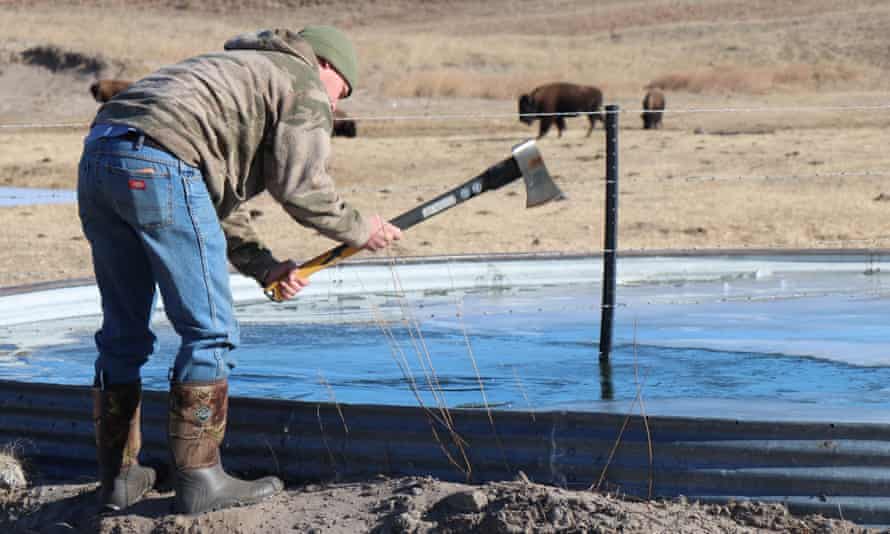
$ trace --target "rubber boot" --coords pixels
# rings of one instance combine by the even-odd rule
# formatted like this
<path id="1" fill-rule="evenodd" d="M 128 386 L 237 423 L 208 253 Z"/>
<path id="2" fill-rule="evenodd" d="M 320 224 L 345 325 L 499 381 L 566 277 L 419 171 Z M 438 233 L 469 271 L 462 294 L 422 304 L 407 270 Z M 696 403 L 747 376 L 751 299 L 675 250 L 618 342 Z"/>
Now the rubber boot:
<path id="1" fill-rule="evenodd" d="M 219 450 L 226 429 L 228 400 L 227 380 L 209 382 L 172 383 L 170 392 L 169 421 L 169 440 L 176 473 L 174 485 L 175 489 L 174 513 L 193 514 L 240 505 L 252 504 L 275 494 L 283 489 L 282 480 L 272 476 L 253 481 L 246 481 L 228 475 L 222 468 Z"/>
<path id="2" fill-rule="evenodd" d="M 93 416 L 95 425 L 100 487 L 98 493 L 99 504 L 106 510 L 121 510 L 137 502 L 154 484 L 156 477 L 154 469 L 139 465 L 138 456 L 141 446 L 140 414 L 141 410 L 141 382 L 110 386 L 103 389 L 93 387 L 93 397 L 94 403 Z"/>

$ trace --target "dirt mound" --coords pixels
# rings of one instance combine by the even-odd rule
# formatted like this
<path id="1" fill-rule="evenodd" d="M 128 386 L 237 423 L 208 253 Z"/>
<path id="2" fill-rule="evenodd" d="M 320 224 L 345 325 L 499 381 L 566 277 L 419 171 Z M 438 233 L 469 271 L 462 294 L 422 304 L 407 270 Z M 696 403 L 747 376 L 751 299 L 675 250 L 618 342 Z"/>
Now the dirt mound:
<path id="1" fill-rule="evenodd" d="M 192 516 L 170 515 L 172 494 L 153 492 L 124 513 L 99 514 L 95 504 L 95 484 L 44 484 L 25 490 L 0 492 L 0 532 L 53 532 L 115 534 L 167 534 L 191 532 L 210 534 L 259 532 L 270 533 L 289 532 L 341 534 L 367 533 L 384 534 L 433 533 L 447 534 L 468 533 L 493 534 L 530 532 L 543 533 L 620 532 L 628 533 L 679 532 L 690 534 L 719 533 L 789 533 L 826 534 L 879 532 L 845 521 L 829 519 L 820 516 L 794 517 L 783 505 L 745 502 L 705 505 L 680 501 L 647 501 L 588 491 L 573 491 L 533 483 L 521 476 L 518 480 L 475 485 L 446 482 L 429 477 L 380 478 L 372 480 L 298 486 L 254 506 L 240 507 Z"/>
<path id="2" fill-rule="evenodd" d="M 493 483 L 474 489 L 453 493 L 435 505 L 423 518 L 430 520 L 430 531 L 455 534 L 469 532 L 492 534 L 519 532 L 627 532 L 637 533 L 668 532 L 700 533 L 711 532 L 790 532 L 813 533 L 856 532 L 865 531 L 848 523 L 815 516 L 796 519 L 783 505 L 742 502 L 732 502 L 726 505 L 703 505 L 684 501 L 644 501 L 595 492 L 566 490 L 533 483 L 521 479 L 507 483 Z M 397 524 L 410 524 L 401 517 Z M 410 527 L 402 532 L 417 532 Z"/>

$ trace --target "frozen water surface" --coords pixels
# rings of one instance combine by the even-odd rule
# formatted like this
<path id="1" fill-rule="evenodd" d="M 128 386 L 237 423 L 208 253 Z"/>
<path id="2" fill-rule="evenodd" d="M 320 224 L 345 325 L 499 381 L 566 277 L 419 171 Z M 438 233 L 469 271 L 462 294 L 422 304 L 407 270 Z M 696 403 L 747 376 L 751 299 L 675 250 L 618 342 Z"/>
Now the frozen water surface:
<path id="1" fill-rule="evenodd" d="M 757 270 L 733 275 L 626 280 L 619 284 L 613 350 L 607 366 L 599 362 L 600 285 L 591 282 L 487 289 L 389 292 L 337 296 L 280 304 L 256 301 L 238 304 L 243 343 L 237 351 L 238 366 L 230 377 L 234 395 L 373 404 L 550 409 L 564 407 L 602 409 L 617 401 L 626 404 L 639 395 L 653 414 L 662 406 L 685 406 L 687 412 L 728 407 L 775 406 L 789 414 L 799 407 L 855 413 L 886 413 L 890 405 L 890 300 L 880 269 L 838 272 L 816 270 L 785 275 Z M 91 337 L 100 320 L 95 315 L 0 327 L 6 343 L 0 345 L 0 373 L 5 379 L 70 384 L 90 384 L 95 353 Z M 155 327 L 162 347 L 144 370 L 144 382 L 151 389 L 164 389 L 178 339 L 159 312 Z"/>

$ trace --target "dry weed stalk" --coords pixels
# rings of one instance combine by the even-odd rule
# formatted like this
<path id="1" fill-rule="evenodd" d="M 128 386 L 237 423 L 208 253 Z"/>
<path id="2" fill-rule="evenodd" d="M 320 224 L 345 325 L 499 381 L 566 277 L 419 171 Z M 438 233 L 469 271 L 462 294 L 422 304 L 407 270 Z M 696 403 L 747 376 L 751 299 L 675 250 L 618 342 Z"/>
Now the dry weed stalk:
<path id="1" fill-rule="evenodd" d="M 653 478 L 654 458 L 651 435 L 642 397 L 642 389 L 648 374 L 640 381 L 638 373 L 636 330 L 637 325 L 635 320 L 634 325 L 633 348 L 634 346 L 634 372 L 636 387 L 636 393 L 631 405 L 629 412 L 625 417 L 615 441 L 611 449 L 606 462 L 596 483 L 588 488 L 588 490 L 599 490 L 605 479 L 608 469 L 621 442 L 625 430 L 629 422 L 635 404 L 639 402 L 643 421 L 647 437 L 649 468 L 648 491 L 648 497 L 651 499 L 653 492 L 654 476 Z"/>
<path id="2" fill-rule="evenodd" d="M 349 434 L 349 430 L 343 413 L 340 405 L 337 400 L 334 392 L 330 385 L 323 375 L 320 370 L 318 372 L 319 376 L 319 380 L 326 389 L 328 393 L 329 397 L 336 408 L 339 415 L 344 428 L 345 434 Z"/>
<path id="3" fill-rule="evenodd" d="M 647 448 L 649 468 L 648 487 L 648 498 L 651 499 L 653 495 L 654 479 L 654 457 L 651 434 L 646 413 L 644 401 L 642 395 L 642 383 L 639 377 L 639 368 L 637 359 L 636 328 L 636 320 L 634 323 L 634 372 L 635 382 L 638 386 L 638 394 L 640 407 L 640 411 L 644 426 L 647 438 Z"/>
<path id="4" fill-rule="evenodd" d="M 387 340 L 393 357 L 407 381 L 419 405 L 426 413 L 429 418 L 433 435 L 449 462 L 462 472 L 468 481 L 472 475 L 472 467 L 465 449 L 467 444 L 455 429 L 451 415 L 444 397 L 444 393 L 431 359 L 430 353 L 415 315 L 405 302 L 403 287 L 396 271 L 393 258 L 391 256 L 391 270 L 396 294 L 400 296 L 399 303 L 403 318 L 403 323 L 407 330 L 416 355 L 422 369 L 428 387 L 436 403 L 438 410 L 438 415 L 425 405 L 407 359 L 390 326 L 378 308 L 372 305 L 375 321 Z M 452 442 L 458 449 L 462 462 L 455 459 L 436 429 L 435 423 L 442 425 L 447 430 Z"/>
<path id="5" fill-rule="evenodd" d="M 462 298 L 457 301 L 458 316 L 460 321 L 461 329 L 465 342 L 468 354 L 473 367 L 482 398 L 484 407 L 500 452 L 501 452 L 505 467 L 508 472 L 512 471 L 511 467 L 507 458 L 503 444 L 498 434 L 486 393 L 483 381 L 481 377 L 463 318 Z"/>
<path id="6" fill-rule="evenodd" d="M 536 422 L 535 414 L 533 410 L 534 408 L 526 392 L 524 385 L 517 372 L 515 366 L 511 366 L 516 383 L 518 388 L 526 403 L 529 408 L 529 412 L 532 422 Z"/>
<path id="7" fill-rule="evenodd" d="M 404 377 L 408 380 L 410 390 L 421 407 L 428 411 L 430 416 L 440 424 L 447 427 L 452 425 L 451 417 L 443 398 L 440 394 L 441 387 L 428 374 L 425 367 L 425 374 L 429 388 L 439 409 L 439 416 L 428 410 L 420 393 L 420 389 L 412 372 L 407 358 L 391 328 L 376 306 L 372 306 L 372 310 L 375 314 L 375 322 L 384 334 L 390 347 L 391 352 Z M 420 354 L 420 347 L 416 342 L 416 334 L 410 330 L 412 325 L 408 324 L 409 332 L 416 351 Z"/>
<path id="8" fill-rule="evenodd" d="M 453 423 L 450 413 L 447 408 L 447 402 L 445 398 L 444 392 L 432 362 L 429 350 L 421 331 L 419 323 L 411 310 L 404 304 L 404 300 L 400 300 L 400 306 L 403 316 L 403 324 L 405 325 L 413 346 L 414 350 L 428 386 L 436 401 L 442 413 L 443 418 L 449 422 L 449 424 Z"/>
<path id="9" fill-rule="evenodd" d="M 275 465 L 275 473 L 281 477 L 282 475 L 281 467 L 274 449 L 266 436 L 263 436 L 263 439 L 272 457 L 273 461 Z"/>
<path id="10" fill-rule="evenodd" d="M 320 412 L 321 404 L 317 404 L 316 413 L 318 424 L 319 422 L 320 434 L 322 440 L 329 457 L 332 467 L 336 466 L 336 460 L 330 447 L 328 442 L 324 425 Z"/>

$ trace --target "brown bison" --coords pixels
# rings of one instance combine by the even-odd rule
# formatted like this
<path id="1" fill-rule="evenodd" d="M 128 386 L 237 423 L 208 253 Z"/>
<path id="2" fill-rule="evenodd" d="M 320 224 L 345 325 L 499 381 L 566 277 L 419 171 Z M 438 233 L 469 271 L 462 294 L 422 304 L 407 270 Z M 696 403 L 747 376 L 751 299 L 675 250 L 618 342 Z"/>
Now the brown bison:
<path id="1" fill-rule="evenodd" d="M 348 118 L 345 112 L 338 110 L 334 111 L 334 121 L 332 133 L 332 136 L 356 137 L 357 133 L 356 125 L 354 120 Z"/>
<path id="2" fill-rule="evenodd" d="M 665 108 L 665 98 L 663 93 L 657 89 L 650 89 L 644 97 L 642 104 L 644 112 L 641 114 L 644 129 L 657 129 L 661 127 L 662 121 L 662 112 Z"/>
<path id="3" fill-rule="evenodd" d="M 90 91 L 96 101 L 102 103 L 106 102 L 120 92 L 127 88 L 132 82 L 127 80 L 105 79 L 95 81 L 90 87 Z"/>
<path id="4" fill-rule="evenodd" d="M 544 137 L 551 125 L 555 122 L 560 138 L 565 127 L 565 116 L 576 116 L 580 113 L 587 112 L 590 125 L 587 132 L 587 137 L 591 134 L 597 119 L 603 120 L 602 116 L 596 113 L 600 111 L 603 99 L 601 90 L 592 86 L 584 86 L 570 83 L 560 82 L 539 86 L 530 93 L 521 95 L 518 102 L 520 121 L 526 124 L 532 124 L 535 119 L 540 119 L 538 138 Z M 532 115 L 536 114 L 546 114 L 538 117 Z"/>

